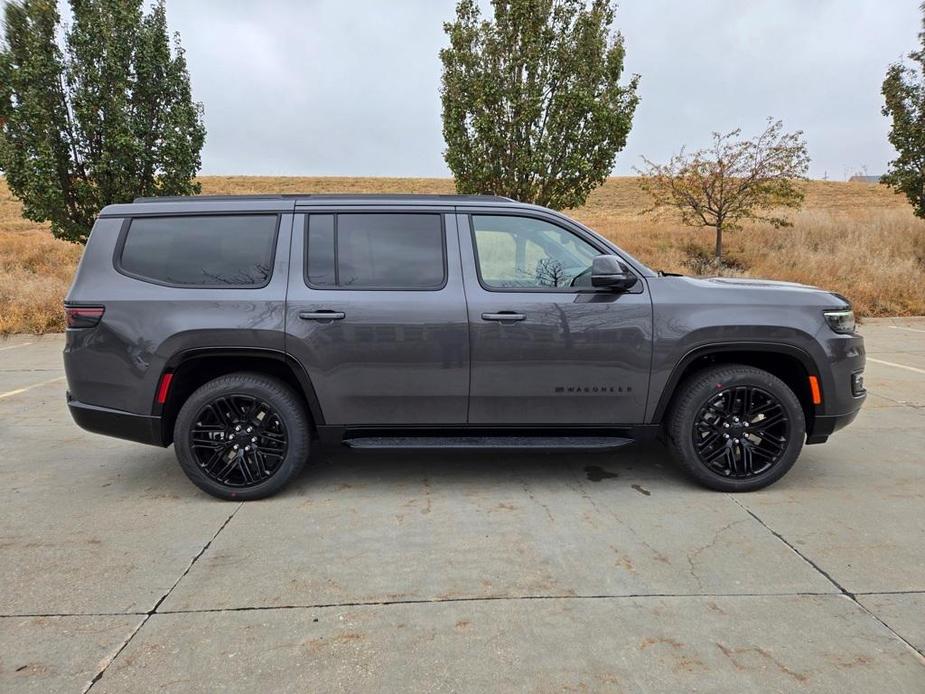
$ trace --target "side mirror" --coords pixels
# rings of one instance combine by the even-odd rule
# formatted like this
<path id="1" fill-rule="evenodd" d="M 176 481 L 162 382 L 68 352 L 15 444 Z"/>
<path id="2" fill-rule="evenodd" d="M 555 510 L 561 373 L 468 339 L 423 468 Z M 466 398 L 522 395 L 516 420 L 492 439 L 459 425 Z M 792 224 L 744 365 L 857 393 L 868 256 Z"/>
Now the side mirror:
<path id="1" fill-rule="evenodd" d="M 625 264 L 620 261 L 616 256 L 608 255 L 593 257 L 591 279 L 593 287 L 607 288 L 619 291 L 627 291 L 637 283 L 638 279 Z"/>

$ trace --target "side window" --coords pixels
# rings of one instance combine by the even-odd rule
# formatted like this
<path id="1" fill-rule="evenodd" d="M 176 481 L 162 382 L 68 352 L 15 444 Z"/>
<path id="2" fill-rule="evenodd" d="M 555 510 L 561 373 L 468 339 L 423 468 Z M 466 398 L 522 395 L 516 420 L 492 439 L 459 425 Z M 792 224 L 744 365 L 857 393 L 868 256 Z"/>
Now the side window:
<path id="1" fill-rule="evenodd" d="M 136 277 L 170 285 L 194 287 L 224 287 L 253 288 L 266 286 L 271 276 L 277 225 L 277 215 L 205 216 L 139 217 L 132 220 L 124 240 L 119 262 L 119 270 Z"/>
<path id="2" fill-rule="evenodd" d="M 590 286 L 590 270 L 593 258 L 601 254 L 598 250 L 576 235 L 560 227 L 541 220 L 526 217 L 474 215 L 472 219 L 478 266 L 482 283 L 489 288 L 561 288 Z"/>
<path id="3" fill-rule="evenodd" d="M 440 214 L 394 213 L 345 213 L 341 214 L 311 214 L 308 221 L 305 277 L 309 286 L 351 289 L 440 289 L 446 281 L 443 229 Z"/>

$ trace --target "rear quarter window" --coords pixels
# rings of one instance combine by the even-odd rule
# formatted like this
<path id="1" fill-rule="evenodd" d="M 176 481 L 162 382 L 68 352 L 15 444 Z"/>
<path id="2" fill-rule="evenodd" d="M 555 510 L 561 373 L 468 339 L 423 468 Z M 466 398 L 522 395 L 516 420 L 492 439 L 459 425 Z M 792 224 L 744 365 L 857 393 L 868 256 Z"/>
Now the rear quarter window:
<path id="1" fill-rule="evenodd" d="M 225 288 L 259 288 L 267 285 L 271 277 L 278 220 L 278 215 L 210 215 L 206 216 L 144 217 L 134 218 L 125 233 L 117 265 L 121 272 L 140 279 L 171 286 Z"/>
<path id="2" fill-rule="evenodd" d="M 391 213 L 359 213 L 311 214 L 308 219 L 305 270 L 306 283 L 313 288 L 435 290 L 446 285 L 446 264 L 444 234 L 441 215 L 433 213 Z"/>

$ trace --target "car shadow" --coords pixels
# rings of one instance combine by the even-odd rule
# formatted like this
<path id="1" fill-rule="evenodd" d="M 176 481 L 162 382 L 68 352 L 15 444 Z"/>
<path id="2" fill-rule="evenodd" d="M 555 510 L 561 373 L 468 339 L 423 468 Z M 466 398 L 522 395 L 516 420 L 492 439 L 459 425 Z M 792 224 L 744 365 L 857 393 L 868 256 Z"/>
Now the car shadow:
<path id="1" fill-rule="evenodd" d="M 363 482 L 367 487 L 418 483 L 425 479 L 432 485 L 504 484 L 512 482 L 519 486 L 526 482 L 536 484 L 583 481 L 593 484 L 627 484 L 634 483 L 673 488 L 696 488 L 675 464 L 666 448 L 658 443 L 632 445 L 618 451 L 534 451 L 396 450 L 314 449 L 305 470 L 282 495 L 304 495 L 321 486 L 327 487 Z"/>
<path id="2" fill-rule="evenodd" d="M 593 485 L 630 487 L 637 484 L 643 494 L 656 490 L 700 489 L 676 465 L 665 447 L 657 443 L 633 444 L 618 451 L 566 451 L 364 450 L 313 447 L 306 467 L 289 486 L 273 498 L 299 497 L 314 494 L 318 489 L 332 490 L 363 485 L 368 492 L 380 484 L 383 488 L 423 483 L 448 487 L 482 484 L 522 488 L 523 484 L 540 485 L 581 482 Z M 194 486 L 180 469 L 172 449 L 140 448 L 120 456 L 118 467 L 104 466 L 92 480 L 84 479 L 82 483 L 107 488 L 107 492 L 150 498 L 212 498 Z"/>

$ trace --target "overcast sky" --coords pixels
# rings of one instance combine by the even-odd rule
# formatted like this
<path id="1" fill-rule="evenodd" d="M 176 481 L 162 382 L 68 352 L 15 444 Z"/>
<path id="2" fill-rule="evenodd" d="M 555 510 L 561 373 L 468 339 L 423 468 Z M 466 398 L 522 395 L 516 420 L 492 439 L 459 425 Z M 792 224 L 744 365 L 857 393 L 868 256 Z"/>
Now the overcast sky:
<path id="1" fill-rule="evenodd" d="M 446 176 L 440 120 L 438 50 L 446 43 L 441 24 L 453 16 L 455 0 L 167 0 L 170 29 L 180 31 L 188 56 L 195 98 L 203 102 L 208 133 L 203 154 L 203 174 L 425 176 Z M 887 65 L 915 48 L 920 24 L 919 0 L 622 0 L 615 21 L 626 40 L 628 73 L 641 74 L 640 101 L 626 148 L 617 158 L 615 174 L 630 174 L 642 155 L 662 161 L 684 144 L 694 148 L 706 144 L 711 131 L 742 127 L 748 134 L 760 131 L 767 116 L 782 118 L 787 129 L 804 129 L 812 157 L 811 176 L 841 179 L 865 166 L 871 175 L 882 173 L 893 152 L 886 139 L 887 121 L 881 114 L 880 87 Z"/>

